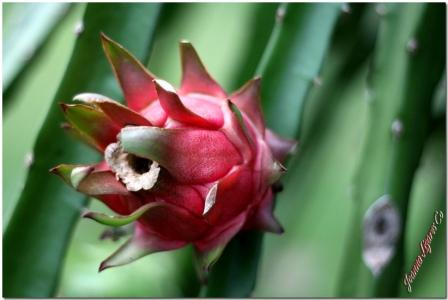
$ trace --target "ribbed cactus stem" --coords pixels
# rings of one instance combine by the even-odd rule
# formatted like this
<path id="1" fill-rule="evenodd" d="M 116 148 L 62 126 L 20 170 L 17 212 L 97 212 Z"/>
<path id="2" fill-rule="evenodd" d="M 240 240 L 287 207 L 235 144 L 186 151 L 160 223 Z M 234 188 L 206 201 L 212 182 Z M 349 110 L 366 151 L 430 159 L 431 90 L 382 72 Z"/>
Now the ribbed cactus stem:
<path id="1" fill-rule="evenodd" d="M 342 296 L 374 296 L 395 297 L 402 286 L 403 267 L 403 234 L 405 230 L 408 201 L 415 172 L 418 166 L 425 141 L 429 132 L 429 122 L 431 114 L 431 100 L 444 67 L 444 9 L 442 5 L 433 4 L 423 5 L 410 4 L 406 5 L 383 4 L 380 8 L 381 21 L 377 47 L 371 72 L 371 83 L 369 107 L 370 111 L 369 127 L 363 153 L 355 181 L 354 199 L 356 207 L 350 234 L 350 241 L 347 245 L 347 259 L 344 266 L 340 292 Z M 382 201 L 387 198 L 382 210 L 377 209 Z M 370 235 L 375 235 L 376 243 L 372 245 Z M 371 221 L 375 222 L 369 230 Z M 377 212 L 372 216 L 372 210 Z"/>
<path id="2" fill-rule="evenodd" d="M 260 76 L 263 76 L 270 61 L 273 55 L 274 49 L 278 42 L 279 37 L 283 26 L 285 16 L 288 10 L 288 3 L 282 3 L 277 7 L 276 13 L 275 24 L 265 50 L 264 49 L 263 55 L 258 65 L 255 73 Z"/>
<path id="3" fill-rule="evenodd" d="M 323 81 L 319 76 L 319 72 L 328 47 L 335 22 L 341 11 L 342 4 L 281 4 L 277 10 L 275 24 L 270 39 L 256 73 L 267 79 L 262 83 L 263 106 L 267 123 L 272 124 L 271 128 L 282 135 L 289 137 L 298 137 L 300 130 L 300 123 L 304 102 L 311 87 L 320 85 Z M 284 91 L 281 95 L 279 99 L 279 91 Z"/>

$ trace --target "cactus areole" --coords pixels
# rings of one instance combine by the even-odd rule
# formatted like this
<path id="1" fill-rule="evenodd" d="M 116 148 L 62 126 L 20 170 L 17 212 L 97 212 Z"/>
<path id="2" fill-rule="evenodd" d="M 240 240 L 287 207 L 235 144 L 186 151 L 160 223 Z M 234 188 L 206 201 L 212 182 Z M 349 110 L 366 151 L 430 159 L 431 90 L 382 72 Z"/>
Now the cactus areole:
<path id="1" fill-rule="evenodd" d="M 246 229 L 257 229 L 281 234 L 282 228 L 272 214 L 273 198 L 272 184 L 278 180 L 284 170 L 281 163 L 294 148 L 295 142 L 283 139 L 265 127 L 265 123 L 260 108 L 260 78 L 252 79 L 239 90 L 229 96 L 209 75 L 191 44 L 187 42 L 180 42 L 182 70 L 181 88 L 176 89 L 166 81 L 159 79 L 147 70 L 122 46 L 102 34 L 102 44 L 113 71 L 122 89 L 127 106 L 101 95 L 90 93 L 79 94 L 73 98 L 78 104 L 62 104 L 62 109 L 68 122 L 64 128 L 98 150 L 105 157 L 101 163 L 89 165 L 60 165 L 50 170 L 79 192 L 97 198 L 119 215 L 114 216 L 88 211 L 82 215 L 109 226 L 119 226 L 135 223 L 133 235 L 127 242 L 100 265 L 100 270 L 129 263 L 151 253 L 179 248 L 191 243 L 195 247 L 199 271 L 207 272 L 230 240 L 240 231 Z"/>

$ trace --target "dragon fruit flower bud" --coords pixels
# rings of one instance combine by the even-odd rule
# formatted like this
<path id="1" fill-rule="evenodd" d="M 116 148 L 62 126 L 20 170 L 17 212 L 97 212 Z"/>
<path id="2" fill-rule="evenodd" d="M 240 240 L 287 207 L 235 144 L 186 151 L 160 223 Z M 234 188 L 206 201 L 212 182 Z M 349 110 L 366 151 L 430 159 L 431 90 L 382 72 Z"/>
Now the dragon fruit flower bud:
<path id="1" fill-rule="evenodd" d="M 104 160 L 98 164 L 88 165 L 59 165 L 51 170 L 77 191 L 100 200 L 118 215 L 114 216 L 88 211 L 83 216 L 109 226 L 121 226 L 131 223 L 135 223 L 133 236 L 100 265 L 100 270 L 129 263 L 150 253 L 180 248 L 188 244 L 194 245 L 201 271 L 207 271 L 217 259 L 227 243 L 242 229 L 257 229 L 280 234 L 284 230 L 272 214 L 273 198 L 272 184 L 278 180 L 285 169 L 281 163 L 294 148 L 295 142 L 280 137 L 266 128 L 260 106 L 260 78 L 251 79 L 239 90 L 230 95 L 209 75 L 191 44 L 183 41 L 180 45 L 182 68 L 181 87 L 177 89 L 167 82 L 154 76 L 124 48 L 104 35 L 101 36 L 103 48 L 124 94 L 127 107 L 105 96 L 89 93 L 75 95 L 76 104 L 62 104 L 62 109 L 67 120 L 66 129 L 103 154 Z"/>

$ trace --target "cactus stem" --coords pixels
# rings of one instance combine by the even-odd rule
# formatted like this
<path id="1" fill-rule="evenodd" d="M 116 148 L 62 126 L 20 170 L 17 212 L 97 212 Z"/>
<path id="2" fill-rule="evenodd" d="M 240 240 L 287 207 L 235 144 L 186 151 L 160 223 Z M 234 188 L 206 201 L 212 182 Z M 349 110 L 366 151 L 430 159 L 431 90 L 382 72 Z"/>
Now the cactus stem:
<path id="1" fill-rule="evenodd" d="M 350 14 L 351 12 L 351 8 L 349 3 L 344 3 L 341 8 L 341 11 L 346 14 Z"/>
<path id="2" fill-rule="evenodd" d="M 411 54 L 414 54 L 418 48 L 418 43 L 417 39 L 413 37 L 408 42 L 406 46 L 406 50 Z"/>
<path id="3" fill-rule="evenodd" d="M 81 20 L 77 22 L 74 27 L 74 33 L 78 38 L 84 31 L 84 24 L 82 20 Z"/>
<path id="4" fill-rule="evenodd" d="M 288 9 L 288 4 L 280 4 L 276 12 L 276 26 L 274 26 L 272 33 L 262 57 L 256 70 L 255 75 L 257 76 L 261 76 L 265 73 L 267 66 L 270 61 L 274 51 L 276 45 L 277 45 L 282 29 L 283 21 Z"/>
<path id="5" fill-rule="evenodd" d="M 322 86 L 322 78 L 318 76 L 316 76 L 313 80 L 314 87 L 315 86 L 319 87 Z"/>
<path id="6" fill-rule="evenodd" d="M 385 5 L 383 4 L 378 4 L 375 10 L 377 14 L 381 17 L 385 16 L 387 14 L 387 10 Z"/>
<path id="7" fill-rule="evenodd" d="M 33 165 L 34 161 L 34 156 L 33 152 L 30 152 L 26 153 L 26 154 L 24 158 L 24 164 L 26 168 L 30 168 Z"/>
<path id="8" fill-rule="evenodd" d="M 399 283 L 402 277 L 404 250 L 404 232 L 406 232 L 408 203 L 413 181 L 430 127 L 432 98 L 437 84 L 442 76 L 445 63 L 444 34 L 445 12 L 443 7 L 436 4 L 428 4 L 420 6 L 408 5 L 380 4 L 377 8 L 377 13 L 389 13 L 388 19 L 381 23 L 372 72 L 371 82 L 372 90 L 371 101 L 375 102 L 370 108 L 371 117 L 360 165 L 356 176 L 354 197 L 357 203 L 352 228 L 341 285 L 341 293 L 346 296 L 395 297 L 400 291 Z M 418 41 L 421 46 L 412 58 L 404 50 L 403 45 L 410 44 L 415 47 Z M 356 286 L 349 283 L 350 279 L 364 277 L 364 282 Z M 374 200 L 381 194 L 391 195 L 380 200 Z M 413 13 L 412 26 L 406 21 Z M 368 234 L 372 234 L 376 239 L 366 240 Z"/>
<path id="9" fill-rule="evenodd" d="M 393 135 L 396 139 L 398 139 L 402 136 L 404 131 L 404 127 L 403 123 L 400 119 L 396 118 L 392 123 L 391 127 L 391 131 Z"/>
<path id="10" fill-rule="evenodd" d="M 277 10 L 276 13 L 276 23 L 278 24 L 283 23 L 285 15 L 286 15 L 286 6 L 284 5 L 280 5 Z"/>

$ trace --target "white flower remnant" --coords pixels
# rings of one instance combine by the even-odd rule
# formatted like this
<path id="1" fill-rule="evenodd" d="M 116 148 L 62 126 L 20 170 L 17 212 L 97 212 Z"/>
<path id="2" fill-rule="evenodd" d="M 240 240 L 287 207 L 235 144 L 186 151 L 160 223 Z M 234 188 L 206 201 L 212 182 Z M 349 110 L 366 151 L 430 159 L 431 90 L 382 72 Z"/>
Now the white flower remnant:
<path id="1" fill-rule="evenodd" d="M 112 171 L 116 174 L 117 180 L 121 180 L 126 186 L 127 190 L 131 191 L 148 190 L 152 188 L 157 181 L 160 170 L 160 168 L 157 162 L 139 158 L 131 154 L 124 152 L 119 143 L 113 143 L 108 145 L 105 151 L 105 159 Z"/>
<path id="2" fill-rule="evenodd" d="M 375 277 L 377 277 L 392 258 L 395 252 L 396 245 L 401 229 L 401 218 L 397 209 L 389 195 L 384 195 L 374 202 L 369 208 L 365 214 L 363 224 L 363 260 Z"/>

